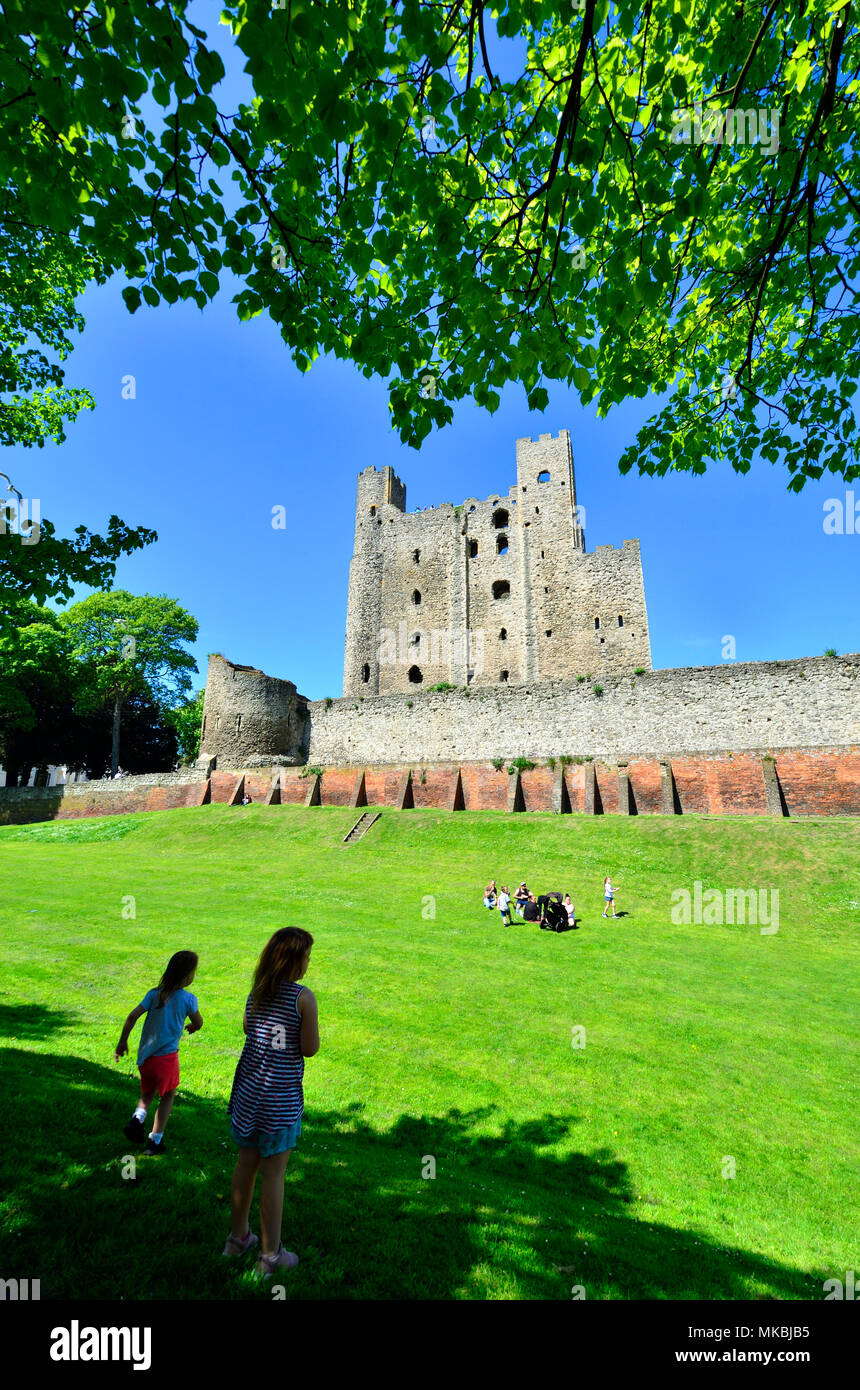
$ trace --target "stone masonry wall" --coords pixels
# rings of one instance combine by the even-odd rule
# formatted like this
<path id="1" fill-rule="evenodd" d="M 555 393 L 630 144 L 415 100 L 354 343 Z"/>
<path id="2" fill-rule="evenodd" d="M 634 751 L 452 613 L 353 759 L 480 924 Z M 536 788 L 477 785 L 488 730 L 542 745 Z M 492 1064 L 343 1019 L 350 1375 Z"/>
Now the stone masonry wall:
<path id="1" fill-rule="evenodd" d="M 705 752 L 850 746 L 860 743 L 860 655 L 646 672 L 640 677 L 602 677 L 603 694 L 595 695 L 592 682 L 568 682 L 441 693 L 416 690 L 414 694 L 309 702 L 310 736 L 307 759 L 313 765 L 363 765 L 426 762 L 475 762 L 522 757 L 537 759 L 565 754 L 607 759 Z"/>
<path id="2" fill-rule="evenodd" d="M 307 737 L 306 702 L 292 682 L 270 677 L 255 668 L 235 665 L 220 655 L 211 655 L 209 661 L 201 734 L 201 753 L 239 763 L 257 754 L 288 762 L 303 763 Z"/>
<path id="3" fill-rule="evenodd" d="M 0 788 L 0 825 L 29 823 L 47 820 L 134 813 L 200 805 L 210 792 L 206 774 L 186 767 L 177 773 L 148 774 L 113 780 L 101 780 L 43 788 Z"/>

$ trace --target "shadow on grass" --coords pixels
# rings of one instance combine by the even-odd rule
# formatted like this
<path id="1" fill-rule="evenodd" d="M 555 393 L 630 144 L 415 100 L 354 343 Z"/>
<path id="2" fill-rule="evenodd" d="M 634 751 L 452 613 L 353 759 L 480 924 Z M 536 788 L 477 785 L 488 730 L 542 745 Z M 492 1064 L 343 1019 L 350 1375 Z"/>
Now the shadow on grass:
<path id="1" fill-rule="evenodd" d="M 72 1027 L 79 1022 L 79 1014 L 66 1010 L 55 1010 L 43 1005 L 36 1004 L 18 1005 L 8 1005 L 0 1003 L 0 1036 L 28 1041 L 44 1040 L 56 1031 Z"/>
<path id="2" fill-rule="evenodd" d="M 814 1280 L 746 1250 L 720 1248 L 700 1232 L 674 1230 L 638 1213 L 626 1165 L 608 1149 L 559 1155 L 542 1151 L 570 1137 L 576 1116 L 550 1116 L 480 1132 L 493 1122 L 493 1108 L 420 1117 L 402 1115 L 388 1131 L 371 1126 L 357 1103 L 337 1111 L 308 1110 L 299 1150 L 290 1158 L 285 1201 L 285 1243 L 300 1254 L 300 1268 L 282 1277 L 289 1298 L 391 1299 L 508 1297 L 570 1300 L 573 1285 L 583 1285 L 587 1298 L 820 1298 L 822 1274 Z M 236 1150 L 228 1137 L 225 1104 L 181 1094 L 170 1121 L 163 1157 L 137 1158 L 135 1182 L 122 1176 L 130 1148 L 121 1131 L 136 1099 L 136 1082 L 129 1073 L 80 1060 L 9 1048 L 0 1052 L 4 1112 L 19 1114 L 14 1141 L 0 1152 L 0 1275 L 41 1280 L 42 1298 L 271 1299 L 271 1289 L 220 1256 L 229 1223 L 229 1186 Z M 420 1176 L 433 1156 L 436 1179 Z"/>

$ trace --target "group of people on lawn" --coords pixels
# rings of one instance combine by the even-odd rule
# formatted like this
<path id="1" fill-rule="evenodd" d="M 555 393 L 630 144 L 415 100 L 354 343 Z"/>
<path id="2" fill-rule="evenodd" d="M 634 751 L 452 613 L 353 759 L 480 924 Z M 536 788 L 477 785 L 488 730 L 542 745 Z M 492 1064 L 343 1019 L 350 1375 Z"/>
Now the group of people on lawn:
<path id="1" fill-rule="evenodd" d="M 485 888 L 483 901 L 484 907 L 490 910 L 498 908 L 503 924 L 511 925 L 511 902 L 517 916 L 525 921 L 543 924 L 545 907 L 550 898 L 559 894 L 544 894 L 537 897 L 523 881 L 512 898 L 506 885 L 497 888 L 495 879 L 491 879 Z M 604 880 L 604 919 L 608 914 L 611 907 L 611 916 L 617 917 L 614 900 L 614 891 L 611 879 L 607 876 Z M 566 892 L 562 899 L 562 906 L 568 917 L 570 927 L 576 926 L 576 912 L 570 894 Z"/>

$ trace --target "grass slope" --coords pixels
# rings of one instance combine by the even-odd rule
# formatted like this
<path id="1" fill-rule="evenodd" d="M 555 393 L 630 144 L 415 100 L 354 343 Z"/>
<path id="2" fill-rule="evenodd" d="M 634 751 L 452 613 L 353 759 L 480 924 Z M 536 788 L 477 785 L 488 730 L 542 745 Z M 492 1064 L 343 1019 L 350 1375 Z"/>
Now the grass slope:
<path id="1" fill-rule="evenodd" d="M 42 1279 L 42 1297 L 271 1298 L 245 1270 L 221 1260 L 234 1152 L 225 1117 L 250 973 L 269 933 L 286 923 L 307 926 L 317 938 L 308 981 L 320 1000 L 322 1051 L 307 1064 L 305 1132 L 288 1171 L 284 1238 L 302 1262 L 285 1280 L 290 1298 L 570 1298 L 579 1285 L 588 1299 L 823 1298 L 822 1283 L 856 1264 L 857 951 L 857 823 L 386 812 L 364 840 L 346 848 L 340 841 L 357 814 L 346 809 L 253 806 L 205 808 L 0 830 L 3 1110 L 11 1137 L 0 1157 L 1 1274 Z M 123 1178 L 124 1124 L 136 1098 L 136 1029 L 128 1059 L 111 1059 L 122 1020 L 180 947 L 200 952 L 196 990 L 206 1027 L 181 1045 L 182 1085 L 162 1158 L 138 1161 L 136 1183 Z M 767 936 L 754 926 L 671 925 L 671 892 L 696 880 L 720 888 L 779 888 L 780 930 Z M 479 904 L 487 875 L 574 893 L 583 929 L 558 937 L 518 923 L 507 930 Z M 603 873 L 616 879 L 621 922 L 601 921 Z M 586 1047 L 572 1047 L 573 1027 L 586 1028 Z M 734 1158 L 736 1177 L 723 1178 L 724 1159 Z"/>

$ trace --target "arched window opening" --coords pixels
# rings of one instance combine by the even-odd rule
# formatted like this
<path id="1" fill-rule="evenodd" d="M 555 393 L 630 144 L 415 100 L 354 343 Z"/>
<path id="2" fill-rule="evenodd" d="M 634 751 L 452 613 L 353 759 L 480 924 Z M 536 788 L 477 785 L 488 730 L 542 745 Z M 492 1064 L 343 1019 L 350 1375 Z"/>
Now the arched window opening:
<path id="1" fill-rule="evenodd" d="M 362 670 L 362 679 L 364 683 L 368 683 L 370 679 L 370 667 L 368 663 L 364 663 Z"/>
<path id="2" fill-rule="evenodd" d="M 418 632 L 412 634 L 410 642 L 413 647 L 417 647 L 420 646 L 421 636 L 422 635 Z"/>
<path id="3" fill-rule="evenodd" d="M 507 528 L 509 521 L 509 514 L 507 510 L 500 508 L 493 513 L 493 524 L 496 529 L 502 529 Z"/>
<path id="4" fill-rule="evenodd" d="M 535 507 L 535 513 L 538 514 L 539 514 L 540 510 L 539 507 Z"/>
<path id="5" fill-rule="evenodd" d="M 506 580 L 498 580 L 493 583 L 492 590 L 494 600 L 508 599 L 510 594 L 510 583 Z"/>
<path id="6" fill-rule="evenodd" d="M 371 506 L 370 509 L 370 513 L 371 517 L 377 516 L 376 515 L 376 510 L 377 512 L 376 506 Z"/>
<path id="7" fill-rule="evenodd" d="M 599 631 L 600 625 L 600 621 L 599 617 L 595 617 L 594 622 L 594 629 Z"/>
<path id="8" fill-rule="evenodd" d="M 417 684 L 423 683 L 423 675 L 420 669 L 417 665 L 414 665 L 408 669 L 408 678 L 410 683 Z"/>
<path id="9" fill-rule="evenodd" d="M 618 624 L 619 628 L 624 626 L 623 625 L 623 616 L 619 614 L 618 619 Z"/>
<path id="10" fill-rule="evenodd" d="M 470 506 L 469 510 L 470 514 L 476 511 L 476 507 L 474 504 Z"/>
<path id="11" fill-rule="evenodd" d="M 420 560 L 420 549 L 415 549 L 413 553 L 413 563 L 418 564 Z"/>
<path id="12" fill-rule="evenodd" d="M 508 670 L 501 670 L 499 678 L 501 682 L 507 682 L 509 678 L 509 674 Z"/>
<path id="13" fill-rule="evenodd" d="M 477 540 L 470 540 L 467 547 L 468 551 L 468 557 L 473 559 L 477 557 L 478 553 L 478 544 Z"/>
<path id="14" fill-rule="evenodd" d="M 507 639 L 507 629 L 502 627 L 499 633 L 499 640 L 503 641 Z"/>
<path id="15" fill-rule="evenodd" d="M 421 592 L 416 589 L 413 591 L 412 598 L 412 603 L 417 606 L 421 604 L 422 600 Z"/>
<path id="16" fill-rule="evenodd" d="M 497 553 L 500 555 L 506 555 L 508 552 L 508 536 L 504 533 L 500 533 L 497 538 Z"/>
<path id="17" fill-rule="evenodd" d="M 542 470 L 538 475 L 537 483 L 544 483 L 550 481 L 550 473 L 546 470 Z"/>

